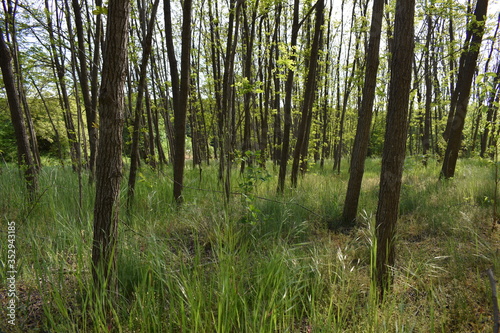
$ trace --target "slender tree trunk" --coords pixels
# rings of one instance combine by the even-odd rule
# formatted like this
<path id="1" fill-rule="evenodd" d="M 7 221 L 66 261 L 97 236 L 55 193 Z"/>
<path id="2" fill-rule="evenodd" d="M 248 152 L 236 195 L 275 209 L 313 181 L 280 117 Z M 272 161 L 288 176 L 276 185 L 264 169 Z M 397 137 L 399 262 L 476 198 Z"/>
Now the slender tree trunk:
<path id="1" fill-rule="evenodd" d="M 191 18 L 192 0 L 185 0 L 183 4 L 183 18 L 181 38 L 182 47 L 181 52 L 181 63 L 180 82 L 179 79 L 179 74 L 173 41 L 172 26 L 170 14 L 170 0 L 165 0 L 164 5 L 166 40 L 167 50 L 170 67 L 173 96 L 174 122 L 175 140 L 173 168 L 174 168 L 174 178 L 173 195 L 177 203 L 182 203 L 182 197 L 183 179 L 185 160 L 185 152 L 186 120 L 190 81 L 190 63 L 191 41 Z"/>
<path id="2" fill-rule="evenodd" d="M 302 117 L 299 126 L 299 131 L 294 152 L 291 179 L 292 186 L 296 187 L 301 156 L 302 154 L 302 159 L 307 158 L 307 153 L 303 155 L 304 147 L 309 139 L 309 133 L 311 124 L 312 110 L 315 95 L 317 75 L 317 67 L 322 37 L 322 28 L 324 17 L 324 0 L 319 0 L 316 5 L 316 17 L 313 41 L 311 48 L 311 54 L 309 62 L 308 74 L 305 84 L 305 88 L 302 109 Z"/>
<path id="3" fill-rule="evenodd" d="M 345 120 L 349 98 L 353 88 L 353 84 L 356 74 L 356 69 L 359 60 L 358 52 L 360 43 L 359 38 L 360 31 L 355 33 L 355 53 L 350 75 L 345 75 L 344 86 L 344 92 L 342 100 L 342 106 L 340 109 L 340 81 L 337 90 L 338 94 L 337 99 L 337 108 L 339 111 L 339 116 L 340 118 L 338 126 L 337 142 L 334 146 L 334 162 L 333 169 L 337 170 L 337 174 L 340 174 L 343 148 Z M 347 51 L 348 56 L 346 59 L 346 68 L 350 67 L 350 57 L 352 41 L 352 34 L 350 34 Z M 354 23 L 356 19 L 355 10 L 357 1 L 354 1 L 351 17 L 352 17 L 350 30 L 354 31 Z"/>
<path id="4" fill-rule="evenodd" d="M 495 133 L 494 128 L 495 128 L 493 118 L 494 120 L 494 115 L 498 109 L 498 105 L 494 103 L 498 103 L 500 99 L 500 60 L 496 65 L 496 74 L 493 85 L 494 89 L 489 95 L 487 103 L 488 109 L 486 117 L 486 125 L 483 132 L 481 136 L 481 146 L 480 155 L 483 159 L 486 155 L 488 147 L 488 141 L 490 137 L 490 132 L 494 137 Z"/>
<path id="5" fill-rule="evenodd" d="M 101 41 L 103 33 L 103 27 L 101 14 L 97 14 L 95 17 L 94 41 L 93 56 L 92 61 L 90 65 L 90 80 L 91 102 L 91 108 L 96 114 L 96 118 L 97 119 L 98 98 L 99 81 L 98 74 L 100 70 L 101 48 Z M 89 142 L 94 141 L 96 146 L 94 147 L 95 153 L 93 158 L 92 156 L 92 152 L 90 156 L 91 170 L 94 170 L 94 172 L 90 174 L 89 181 L 91 184 L 94 180 L 95 168 L 95 161 L 97 157 L 98 145 L 97 147 L 98 139 L 98 129 L 96 128 L 93 132 L 89 131 Z M 102 0 L 96 0 L 94 5 L 101 7 L 102 5 Z M 96 123 L 91 125 L 97 128 L 97 120 Z M 94 138 L 90 138 L 93 133 Z M 94 164 L 92 167 L 92 161 Z"/>
<path id="6" fill-rule="evenodd" d="M 245 50 L 243 74 L 247 82 L 248 86 L 243 88 L 247 90 L 244 93 L 244 131 L 242 151 L 244 153 L 247 151 L 251 150 L 251 101 L 254 94 L 252 86 L 253 86 L 252 59 L 253 49 L 255 34 L 255 24 L 257 16 L 257 11 L 259 4 L 259 0 L 256 0 L 252 10 L 251 24 L 248 23 L 247 12 L 245 2 L 243 5 L 243 31 L 244 33 L 243 38 L 245 45 Z M 242 159 L 240 171 L 243 174 L 245 167 L 245 160 Z M 246 161 L 251 164 L 253 160 Z"/>
<path id="7" fill-rule="evenodd" d="M 488 109 L 486 117 L 486 125 L 481 135 L 480 140 L 480 155 L 483 159 L 485 156 L 489 134 L 493 128 L 493 119 L 494 109 L 497 108 L 494 103 L 495 98 L 500 98 L 500 60 L 498 60 L 496 64 L 495 77 L 493 81 L 493 91 L 488 94 L 487 103 Z M 489 63 L 492 58 L 492 56 L 494 49 L 494 43 L 492 43 L 487 61 L 485 65 L 485 72 L 488 72 L 489 67 Z M 500 12 L 497 18 L 497 25 L 493 36 L 493 40 L 496 40 L 497 38 L 500 26 Z"/>
<path id="8" fill-rule="evenodd" d="M 340 73 L 342 52 L 344 44 L 344 14 L 345 0 L 342 0 L 341 5 L 341 13 L 340 32 L 340 36 L 339 47 L 335 69 L 336 95 L 335 118 L 333 136 L 333 170 L 337 169 L 338 160 L 337 153 L 337 148 L 339 140 L 338 136 L 343 123 L 340 119 L 341 117 L 341 80 Z M 352 12 L 353 16 L 354 16 L 354 11 Z M 354 20 L 354 17 L 350 18 Z M 350 41 L 349 43 L 349 49 L 350 47 Z"/>
<path id="9" fill-rule="evenodd" d="M 32 154 L 32 157 L 38 172 L 41 168 L 41 161 L 37 138 L 35 129 L 27 99 L 24 84 L 24 78 L 19 53 L 19 44 L 17 38 L 17 28 L 16 17 L 18 5 L 18 0 L 12 3 L 12 0 L 7 0 L 7 5 L 5 8 L 5 1 L 3 1 L 4 5 L 5 18 L 6 34 L 5 36 L 8 42 L 10 37 L 10 52 L 12 63 L 11 67 L 14 75 L 14 81 L 16 85 L 16 90 L 18 94 L 18 98 L 24 111 L 25 127 Z"/>
<path id="10" fill-rule="evenodd" d="M 330 142 L 327 134 L 329 126 L 330 92 L 330 52 L 326 52 L 325 67 L 324 71 L 325 75 L 324 82 L 324 89 L 323 96 L 324 96 L 322 108 L 321 122 L 322 126 L 321 130 L 320 153 L 320 167 L 323 168 L 324 166 L 324 162 L 328 155 L 330 147 Z M 333 7 L 331 7 L 329 13 L 327 36 L 326 41 L 326 45 L 330 45 L 331 35 L 331 28 L 332 22 L 331 22 Z"/>
<path id="11" fill-rule="evenodd" d="M 70 146 L 70 154 L 72 162 L 72 167 L 74 171 L 79 170 L 79 164 L 81 160 L 81 151 L 77 136 L 72 115 L 70 102 L 66 84 L 64 60 L 62 49 L 61 37 L 55 38 L 55 33 L 51 16 L 50 6 L 48 0 L 45 0 L 45 4 L 47 19 L 47 26 L 49 34 L 51 55 L 60 91 L 61 107 L 63 111 L 63 115 L 66 131 Z M 61 22 L 57 21 L 56 24 L 59 33 L 58 36 L 61 36 Z M 57 16 L 59 11 L 56 3 L 55 11 Z"/>
<path id="12" fill-rule="evenodd" d="M 20 168 L 24 169 L 24 174 L 30 200 L 33 200 L 36 192 L 38 183 L 37 174 L 37 168 L 32 155 L 25 124 L 21 105 L 16 87 L 14 74 L 12 68 L 12 57 L 9 48 L 5 42 L 2 29 L 0 27 L 0 66 L 7 96 L 13 126 L 16 138 L 18 157 L 18 164 Z"/>
<path id="13" fill-rule="evenodd" d="M 147 142 L 149 153 L 146 160 L 149 165 L 154 169 L 157 167 L 157 162 L 155 150 L 155 131 L 153 125 L 154 119 L 151 107 L 151 102 L 150 97 L 149 90 L 146 86 L 145 93 L 145 100 L 146 112 L 148 128 L 148 140 Z"/>
<path id="14" fill-rule="evenodd" d="M 395 229 L 398 216 L 400 193 L 408 127 L 408 115 L 409 97 L 412 73 L 412 64 L 414 44 L 414 22 L 415 0 L 397 0 L 394 32 L 393 51 L 391 62 L 391 74 L 385 140 L 383 152 L 382 165 L 380 181 L 379 199 L 376 217 L 376 269 L 373 277 L 379 289 L 382 298 L 392 282 L 391 269 L 395 262 Z"/>
<path id="15" fill-rule="evenodd" d="M 155 87 L 157 88 L 159 87 L 153 83 L 153 90 L 152 88 L 153 98 L 153 103 L 156 107 L 152 111 L 153 120 L 152 120 L 154 128 L 155 137 L 154 143 L 156 147 L 156 151 L 158 152 L 158 163 L 161 170 L 163 165 L 167 164 L 167 160 L 162 146 L 162 142 L 160 132 L 159 122 L 160 118 L 160 113 L 159 109 L 161 108 L 161 103 L 158 99 L 156 93 Z"/>
<path id="16" fill-rule="evenodd" d="M 239 28 L 239 22 L 240 10 L 242 1 L 231 0 L 230 11 L 228 26 L 228 35 L 226 47 L 226 58 L 224 64 L 224 74 L 222 84 L 221 116 L 220 123 L 221 129 L 220 134 L 222 138 L 222 144 L 220 158 L 220 162 L 221 174 L 223 178 L 223 182 L 225 197 L 225 201 L 228 202 L 230 198 L 231 188 L 231 167 L 233 155 L 233 150 L 235 138 L 235 124 L 234 85 L 234 65 Z"/>
<path id="17" fill-rule="evenodd" d="M 285 85 L 284 117 L 283 143 L 282 146 L 277 192 L 282 193 L 284 192 L 286 173 L 289 155 L 290 139 L 290 135 L 292 123 L 292 96 L 293 92 L 294 70 L 290 68 L 288 71 L 287 78 Z M 290 48 L 292 51 L 296 47 L 299 28 L 299 14 L 300 6 L 299 8 L 300 0 L 294 0 L 293 19 L 291 37 Z M 297 57 L 295 51 L 293 51 L 290 57 L 290 62 L 295 63 Z"/>
<path id="18" fill-rule="evenodd" d="M 282 123 L 280 90 L 281 82 L 279 76 L 275 74 L 273 78 L 274 85 L 273 108 L 277 111 L 274 117 L 273 136 L 273 158 L 276 165 L 280 162 L 282 155 L 282 146 L 283 136 L 281 123 Z M 280 21 L 282 9 L 282 5 L 277 3 L 276 7 L 275 22 L 274 27 L 273 40 L 271 44 L 270 61 L 274 69 L 279 60 L 279 50 L 278 46 L 280 26 Z"/>
<path id="19" fill-rule="evenodd" d="M 424 157 L 422 161 L 424 166 L 428 166 L 427 165 L 428 152 L 430 148 L 431 124 L 432 91 L 432 77 L 430 64 L 432 39 L 433 29 L 433 20 L 431 14 L 427 14 L 427 32 L 425 48 L 425 61 L 424 65 L 425 67 L 424 72 L 426 93 L 425 98 L 425 108 L 422 141 L 422 152 Z"/>
<path id="20" fill-rule="evenodd" d="M 212 7 L 212 1 L 208 0 L 208 5 L 210 25 L 210 51 L 212 72 L 214 84 L 214 88 L 215 108 L 214 112 L 216 116 L 217 128 L 218 133 L 215 134 L 214 145 L 214 150 L 215 158 L 219 157 L 219 171 L 218 177 L 221 182 L 223 181 L 224 166 L 225 166 L 223 159 L 223 126 L 222 103 L 222 82 L 220 49 L 217 44 L 220 39 L 219 36 L 219 29 L 218 24 L 219 20 L 218 15 L 217 1 L 215 1 L 215 17 L 214 15 L 214 11 Z M 219 156 L 217 154 L 218 150 L 220 152 Z"/>
<path id="21" fill-rule="evenodd" d="M 92 179 L 94 171 L 96 153 L 97 127 L 96 129 L 97 114 L 96 107 L 93 106 L 90 88 L 87 61 L 87 56 L 85 50 L 85 44 L 83 23 L 81 11 L 82 7 L 77 0 L 72 0 L 72 5 L 74 13 L 78 44 L 78 49 L 77 51 L 79 63 L 79 70 L 78 70 L 80 85 L 84 103 L 86 117 L 90 151 L 90 157 L 88 163 Z M 69 7 L 66 0 L 65 0 L 68 11 Z M 93 51 L 98 52 L 98 48 Z"/>
<path id="22" fill-rule="evenodd" d="M 486 18 L 488 0 L 478 0 L 474 14 L 475 19 L 470 24 L 467 31 L 467 39 L 471 41 L 466 43 L 461 58 L 457 84 L 455 92 L 456 96 L 456 107 L 453 118 L 450 124 L 449 129 L 448 141 L 440 177 L 447 179 L 454 177 L 456 164 L 461 146 L 462 135 L 469 99 L 472 81 L 477 63 L 477 60 L 484 30 L 484 22 Z M 452 112 L 450 107 L 450 113 Z"/>
<path id="23" fill-rule="evenodd" d="M 147 70 L 152 48 L 152 39 L 154 27 L 154 23 L 156 18 L 156 12 L 159 4 L 159 0 L 155 0 L 149 21 L 147 24 L 147 31 L 143 43 L 143 51 L 139 75 L 138 90 L 136 100 L 135 111 L 132 140 L 131 158 L 128 183 L 127 202 L 127 208 L 130 208 L 134 198 L 135 185 L 136 181 L 136 176 L 139 164 L 139 135 L 141 130 L 140 126 L 140 122 L 142 111 L 142 106 L 144 94 L 146 87 Z"/>
<path id="24" fill-rule="evenodd" d="M 97 298 L 103 290 L 114 305 L 117 295 L 117 248 L 120 186 L 122 175 L 122 150 L 123 142 L 122 133 L 124 121 L 124 86 L 127 68 L 128 20 L 130 9 L 130 0 L 110 0 L 108 6 L 108 15 L 106 39 L 106 46 L 104 55 L 99 103 L 99 113 L 100 119 L 98 153 L 96 161 L 96 194 L 94 208 L 92 259 L 92 273 Z M 105 308 L 103 313 L 107 318 L 108 326 L 113 325 L 113 309 Z"/>
<path id="25" fill-rule="evenodd" d="M 48 105 L 46 100 L 43 95 L 33 78 L 32 79 L 32 83 L 36 90 L 43 104 L 53 131 L 54 131 L 55 138 L 55 142 L 57 145 L 57 151 L 59 159 L 62 165 L 64 165 L 63 154 L 63 149 L 61 144 L 60 135 L 58 130 L 52 117 L 51 111 Z"/>
<path id="26" fill-rule="evenodd" d="M 265 169 L 266 165 L 266 162 L 268 158 L 268 148 L 269 116 L 269 112 L 273 102 L 271 98 L 273 80 L 272 79 L 274 67 L 273 65 L 272 52 L 269 52 L 269 56 L 265 58 L 265 49 L 270 46 L 270 38 L 271 34 L 268 22 L 264 22 L 264 18 L 261 18 L 259 25 L 259 42 L 260 46 L 259 69 L 260 82 L 264 82 L 264 93 L 259 93 L 260 117 L 260 135 L 258 136 L 259 140 L 260 160 L 260 166 Z M 264 32 L 267 37 L 264 40 L 263 33 L 263 25 L 267 26 Z"/>
<path id="27" fill-rule="evenodd" d="M 381 35 L 384 4 L 384 0 L 374 0 L 372 15 L 369 41 L 366 59 L 365 78 L 363 90 L 362 104 L 358 116 L 358 122 L 354 141 L 350 167 L 350 175 L 347 189 L 342 218 L 342 225 L 352 227 L 356 217 L 364 170 L 364 165 L 368 149 L 371 123 L 375 96 L 377 75 L 379 63 L 379 52 Z"/>

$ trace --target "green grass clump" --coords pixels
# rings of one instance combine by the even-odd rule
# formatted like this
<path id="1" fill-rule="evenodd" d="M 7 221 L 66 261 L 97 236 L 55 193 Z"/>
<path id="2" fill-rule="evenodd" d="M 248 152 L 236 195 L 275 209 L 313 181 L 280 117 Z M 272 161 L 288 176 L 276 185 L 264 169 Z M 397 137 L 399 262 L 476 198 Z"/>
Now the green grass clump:
<path id="1" fill-rule="evenodd" d="M 328 224 L 340 216 L 348 178 L 347 169 L 336 175 L 328 164 L 322 169 L 314 164 L 295 189 L 287 188 L 283 197 L 276 194 L 277 170 L 270 164 L 266 170 L 256 167 L 243 174 L 234 169 L 232 183 L 235 194 L 228 205 L 224 205 L 222 188 L 217 181 L 217 165 L 203 166 L 203 171 L 187 168 L 183 206 L 177 207 L 172 201 L 171 170 L 141 169 L 132 208 L 126 212 L 126 178 L 122 186 L 118 258 L 119 290 L 113 323 L 114 330 L 125 332 L 471 332 L 491 330 L 491 293 L 484 271 L 491 266 L 499 277 L 498 230 L 492 231 L 494 171 L 491 163 L 474 159 L 460 160 L 455 180 L 438 181 L 440 163 L 431 159 L 425 168 L 418 159 L 408 158 L 405 164 L 397 237 L 397 258 L 392 292 L 380 303 L 370 280 L 375 241 L 374 220 L 377 202 L 380 159 L 367 160 L 357 227 L 348 234 L 328 230 Z M 81 192 L 77 176 L 68 167 L 46 166 L 40 173 L 40 190 L 34 203 L 26 203 L 22 176 L 14 165 L 6 165 L 0 174 L 0 206 L 2 225 L 16 220 L 17 287 L 18 291 L 17 327 L 8 326 L 4 313 L 0 318 L 0 330 L 7 332 L 104 332 L 111 329 L 102 310 L 110 300 L 102 298 L 92 302 L 91 250 L 94 188 L 83 174 Z M 5 282 L 7 247 L 2 239 L 0 249 L 0 278 Z M 0 237 L 6 238 L 6 229 L 2 228 Z M 0 298 L 3 308 L 6 298 Z"/>

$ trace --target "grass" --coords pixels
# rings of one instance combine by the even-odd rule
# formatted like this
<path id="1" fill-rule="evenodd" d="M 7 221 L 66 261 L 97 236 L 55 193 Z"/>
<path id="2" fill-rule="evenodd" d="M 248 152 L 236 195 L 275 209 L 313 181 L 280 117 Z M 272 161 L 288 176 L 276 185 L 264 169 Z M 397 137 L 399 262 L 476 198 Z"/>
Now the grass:
<path id="1" fill-rule="evenodd" d="M 171 170 L 155 171 L 143 168 L 138 179 L 134 205 L 129 214 L 125 212 L 126 181 L 124 179 L 119 232 L 119 292 L 114 324 L 115 331 L 133 332 L 483 332 L 492 328 L 491 292 L 484 270 L 493 266 L 496 277 L 500 276 L 498 245 L 500 239 L 498 230 L 492 231 L 494 180 L 493 165 L 484 160 L 472 159 L 459 161 L 456 179 L 438 182 L 439 162 L 430 160 L 426 169 L 416 158 L 406 160 L 400 209 L 394 287 L 387 298 L 380 304 L 370 280 L 374 249 L 374 219 L 377 201 L 380 159 L 368 160 L 361 198 L 358 226 L 348 234 L 328 231 L 328 223 L 340 215 L 348 177 L 346 169 L 339 176 L 331 171 L 331 165 L 315 166 L 301 179 L 296 189 L 287 189 L 282 197 L 275 195 L 277 172 L 270 164 L 267 170 L 270 176 L 257 179 L 234 172 L 232 183 L 235 192 L 245 191 L 245 195 L 236 195 L 225 209 L 215 166 L 204 166 L 200 177 L 199 170 L 186 169 L 185 205 L 177 209 L 172 202 Z M 91 288 L 90 259 L 92 236 L 93 188 L 83 178 L 82 203 L 80 208 L 77 177 L 68 167 L 45 166 L 40 175 L 40 192 L 34 204 L 26 205 L 22 176 L 13 165 L 2 166 L 0 177 L 0 208 L 2 221 L 0 255 L 1 295 L 6 295 L 7 261 L 7 221 L 16 221 L 17 296 L 16 327 L 7 323 L 6 311 L 7 297 L 0 296 L 0 332 L 106 332 L 109 327 L 101 308 L 108 300 L 102 299 L 91 307 Z"/>

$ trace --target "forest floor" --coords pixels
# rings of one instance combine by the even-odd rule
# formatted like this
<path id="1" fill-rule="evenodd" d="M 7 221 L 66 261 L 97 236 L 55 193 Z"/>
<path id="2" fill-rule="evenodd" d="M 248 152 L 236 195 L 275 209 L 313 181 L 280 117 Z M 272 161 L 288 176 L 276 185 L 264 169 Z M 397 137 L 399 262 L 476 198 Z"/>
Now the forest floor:
<path id="1" fill-rule="evenodd" d="M 397 256 L 392 290 L 382 303 L 370 281 L 374 252 L 374 224 L 377 202 L 380 159 L 367 160 L 357 226 L 349 232 L 330 231 L 328 226 L 340 216 L 348 178 L 346 168 L 338 176 L 327 163 L 323 169 L 314 164 L 295 189 L 287 188 L 282 196 L 276 195 L 277 169 L 272 166 L 247 168 L 243 175 L 235 170 L 232 180 L 234 194 L 229 204 L 225 205 L 215 165 L 186 170 L 184 203 L 180 208 L 172 203 L 171 168 L 157 171 L 142 167 L 132 209 L 126 210 L 126 179 L 122 188 L 118 255 L 119 293 L 112 330 L 123 332 L 485 332 L 493 329 L 492 289 L 485 271 L 491 267 L 496 278 L 500 277 L 500 229 L 493 221 L 495 186 L 495 165 L 483 159 L 460 159 L 455 178 L 447 181 L 438 180 L 440 164 L 432 159 L 425 168 L 418 158 L 407 158 L 405 167 L 397 234 Z M 27 205 L 20 173 L 14 165 L 0 166 L 0 308 L 0 332 L 105 332 L 110 328 L 100 307 L 109 300 L 103 299 L 91 306 L 92 288 L 90 262 L 92 235 L 93 189 L 84 175 L 80 183 L 69 167 L 51 165 L 47 160 L 40 176 L 40 189 L 35 201 Z M 8 232 L 15 233 L 15 326 L 9 323 L 10 281 Z"/>

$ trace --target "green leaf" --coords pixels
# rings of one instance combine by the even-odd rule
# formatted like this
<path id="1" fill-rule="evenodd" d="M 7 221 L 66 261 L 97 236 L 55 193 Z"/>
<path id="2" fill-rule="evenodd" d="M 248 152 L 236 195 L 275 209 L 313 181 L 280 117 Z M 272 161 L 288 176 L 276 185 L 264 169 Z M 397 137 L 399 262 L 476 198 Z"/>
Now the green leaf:
<path id="1" fill-rule="evenodd" d="M 103 6 L 96 6 L 96 9 L 95 9 L 91 12 L 95 15 L 101 15 L 99 14 L 107 15 L 108 13 L 108 8 Z"/>

